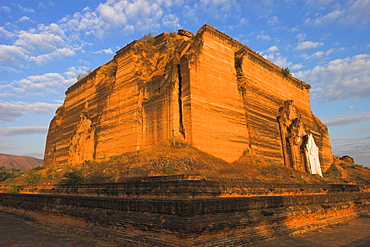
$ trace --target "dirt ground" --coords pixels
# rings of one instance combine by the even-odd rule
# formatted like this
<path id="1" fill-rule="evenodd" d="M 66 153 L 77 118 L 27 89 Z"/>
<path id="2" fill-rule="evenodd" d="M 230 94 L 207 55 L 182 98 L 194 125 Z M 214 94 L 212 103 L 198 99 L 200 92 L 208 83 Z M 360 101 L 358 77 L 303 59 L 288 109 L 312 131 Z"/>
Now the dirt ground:
<path id="1" fill-rule="evenodd" d="M 349 221 L 333 225 L 328 226 L 328 227 L 308 232 L 298 235 L 290 237 L 265 241 L 261 243 L 255 245 L 251 245 L 251 247 L 292 247 L 296 246 L 303 247 L 370 247 L 370 218 L 358 218 Z"/>
<path id="2" fill-rule="evenodd" d="M 39 247 L 43 246 L 47 247 L 51 246 L 66 247 L 78 246 L 87 247 L 112 247 L 117 245 L 107 242 L 100 241 L 95 239 L 64 232 L 63 230 L 45 227 L 7 214 L 0 213 L 0 247 Z M 287 237 L 280 239 L 270 240 L 254 245 L 250 247 L 280 247 L 308 246 L 337 247 L 341 246 L 356 247 L 366 247 L 370 246 L 370 218 L 358 218 L 350 221 L 330 226 L 322 229 L 309 232 L 291 237 Z"/>
<path id="3" fill-rule="evenodd" d="M 64 230 L 46 227 L 17 217 L 5 214 L 0 212 L 0 247 L 79 247 L 77 246 L 86 247 L 103 247 L 118 246 L 113 244 L 103 242 L 98 240 L 69 233 Z"/>

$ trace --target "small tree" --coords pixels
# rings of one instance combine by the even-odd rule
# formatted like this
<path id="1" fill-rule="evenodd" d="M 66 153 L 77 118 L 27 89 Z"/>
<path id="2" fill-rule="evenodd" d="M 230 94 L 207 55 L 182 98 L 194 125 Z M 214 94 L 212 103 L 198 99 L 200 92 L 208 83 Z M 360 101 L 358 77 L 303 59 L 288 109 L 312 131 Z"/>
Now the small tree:
<path id="1" fill-rule="evenodd" d="M 22 186 L 20 185 L 10 185 L 10 190 L 9 188 L 8 193 L 19 193 L 20 190 L 22 190 Z"/>
<path id="2" fill-rule="evenodd" d="M 85 73 L 77 75 L 76 80 L 77 78 L 77 82 L 78 81 L 85 77 L 92 72 L 90 71 L 92 70 L 89 70 Z"/>
<path id="3" fill-rule="evenodd" d="M 287 77 L 291 75 L 291 73 L 288 67 L 286 68 L 282 68 L 282 74 Z"/>
<path id="4" fill-rule="evenodd" d="M 152 43 L 154 40 L 153 34 L 150 32 L 149 34 L 145 35 L 144 36 L 140 38 L 140 41 Z"/>
<path id="5" fill-rule="evenodd" d="M 7 169 L 7 168 L 3 166 L 1 167 L 0 168 L 0 182 L 7 180 L 9 178 L 13 178 L 17 177 L 22 174 L 22 171 L 19 169 L 13 168 Z"/>
<path id="6" fill-rule="evenodd" d="M 41 176 L 41 174 L 34 171 L 33 171 L 29 173 L 28 173 L 24 180 L 24 183 L 28 185 L 34 185 L 40 180 Z"/>
<path id="7" fill-rule="evenodd" d="M 81 171 L 74 171 L 72 172 L 68 172 L 64 173 L 62 180 L 63 183 L 68 184 L 79 184 L 83 182 L 84 182 L 85 178 Z"/>

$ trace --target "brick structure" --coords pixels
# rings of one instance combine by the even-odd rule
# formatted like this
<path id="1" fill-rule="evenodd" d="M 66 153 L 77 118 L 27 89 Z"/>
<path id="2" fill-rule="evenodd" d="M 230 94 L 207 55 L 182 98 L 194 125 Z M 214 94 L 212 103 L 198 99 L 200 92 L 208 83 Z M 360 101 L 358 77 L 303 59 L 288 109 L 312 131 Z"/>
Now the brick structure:
<path id="1" fill-rule="evenodd" d="M 294 78 L 244 45 L 208 25 L 204 25 L 195 35 L 181 29 L 178 34 L 161 34 L 151 39 L 134 41 L 117 52 L 114 59 L 90 73 L 67 90 L 64 104 L 58 110 L 50 125 L 45 152 L 45 165 L 59 166 L 80 164 L 86 160 L 103 160 L 129 152 L 140 150 L 167 139 L 186 142 L 203 151 L 230 162 L 237 160 L 247 151 L 264 157 L 278 163 L 301 170 L 307 170 L 306 158 L 303 146 L 307 135 L 312 134 L 319 151 L 320 162 L 324 172 L 332 164 L 332 156 L 330 142 L 326 126 L 311 113 L 309 95 L 310 85 Z"/>
<path id="2" fill-rule="evenodd" d="M 295 234 L 341 222 L 364 215 L 368 218 L 370 206 L 370 192 L 353 192 L 351 193 L 331 193 L 323 195 L 311 195 L 262 197 L 208 198 L 183 199 L 177 198 L 134 198 L 100 197 L 53 195 L 12 194 L 0 193 L 0 212 L 15 214 L 49 225 L 55 225 L 98 237 L 117 241 L 128 246 L 241 246 L 267 239 Z"/>

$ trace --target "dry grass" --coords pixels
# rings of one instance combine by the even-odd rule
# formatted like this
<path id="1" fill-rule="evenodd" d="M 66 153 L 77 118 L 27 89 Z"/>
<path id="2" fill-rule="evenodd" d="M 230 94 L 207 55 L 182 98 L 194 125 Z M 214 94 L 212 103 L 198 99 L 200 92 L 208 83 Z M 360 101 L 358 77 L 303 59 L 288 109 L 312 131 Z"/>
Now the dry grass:
<path id="1" fill-rule="evenodd" d="M 36 184 L 43 185 L 50 185 L 60 183 L 65 173 L 75 171 L 81 171 L 85 179 L 84 183 L 121 182 L 130 177 L 141 177 L 186 174 L 198 174 L 202 177 L 209 178 L 243 179 L 247 181 L 256 182 L 287 183 L 304 183 L 308 184 L 317 183 L 351 183 L 370 184 L 370 169 L 337 159 L 329 170 L 321 177 L 292 169 L 265 159 L 249 152 L 244 155 L 236 162 L 230 163 L 203 152 L 185 143 L 177 143 L 174 146 L 170 141 L 166 141 L 137 152 L 126 153 L 118 157 L 112 157 L 108 160 L 99 162 L 95 161 L 87 161 L 77 166 L 73 167 L 67 164 L 64 168 L 50 167 L 43 167 L 37 171 L 42 176 Z M 29 175 L 25 174 L 24 175 L 11 181 L 12 184 L 23 184 Z"/>
<path id="2" fill-rule="evenodd" d="M 274 182 L 277 183 L 330 183 L 328 179 L 294 170 L 249 153 L 240 158 L 237 162 L 230 163 L 203 152 L 185 143 L 177 143 L 175 145 L 168 141 L 159 144 L 137 152 L 126 153 L 119 157 L 111 157 L 110 160 L 100 162 L 94 161 L 87 161 L 78 166 L 72 167 L 67 165 L 63 170 L 50 167 L 40 170 L 42 177 L 38 184 L 54 184 L 60 182 L 65 172 L 78 171 L 82 171 L 86 183 L 120 182 L 130 177 L 160 176 L 165 175 L 190 174 L 198 174 L 202 177 L 211 178 L 244 179 L 248 181 Z"/>

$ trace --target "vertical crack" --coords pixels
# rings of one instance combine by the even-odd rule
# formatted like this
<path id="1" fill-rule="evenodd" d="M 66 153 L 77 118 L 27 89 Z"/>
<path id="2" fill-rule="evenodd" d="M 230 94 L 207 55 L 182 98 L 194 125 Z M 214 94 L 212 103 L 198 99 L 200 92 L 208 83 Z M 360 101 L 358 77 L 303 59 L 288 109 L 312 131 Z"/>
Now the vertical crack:
<path id="1" fill-rule="evenodd" d="M 179 84 L 178 87 L 178 95 L 179 113 L 179 131 L 183 136 L 185 140 L 185 131 L 183 123 L 183 111 L 182 94 L 182 79 L 180 69 L 180 64 L 177 65 L 178 75 L 178 80 Z"/>

